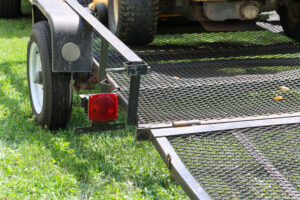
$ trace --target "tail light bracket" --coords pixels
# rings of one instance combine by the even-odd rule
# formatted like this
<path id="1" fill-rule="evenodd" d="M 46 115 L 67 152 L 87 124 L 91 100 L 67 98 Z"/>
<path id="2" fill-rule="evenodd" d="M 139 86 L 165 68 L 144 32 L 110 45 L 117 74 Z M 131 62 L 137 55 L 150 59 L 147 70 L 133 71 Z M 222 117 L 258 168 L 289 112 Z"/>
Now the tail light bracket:
<path id="1" fill-rule="evenodd" d="M 125 123 L 114 123 L 110 121 L 91 121 L 91 125 L 86 127 L 83 127 L 75 128 L 75 134 L 81 134 L 85 133 L 98 132 L 110 130 L 115 130 L 124 129 L 125 127 Z M 94 95 L 91 94 L 82 94 L 84 95 L 80 95 L 81 101 L 81 106 L 84 108 L 86 116 L 87 115 L 89 115 L 89 105 L 90 97 Z M 113 95 L 113 93 L 109 93 L 105 95 Z M 100 94 L 95 94 L 98 95 Z"/>

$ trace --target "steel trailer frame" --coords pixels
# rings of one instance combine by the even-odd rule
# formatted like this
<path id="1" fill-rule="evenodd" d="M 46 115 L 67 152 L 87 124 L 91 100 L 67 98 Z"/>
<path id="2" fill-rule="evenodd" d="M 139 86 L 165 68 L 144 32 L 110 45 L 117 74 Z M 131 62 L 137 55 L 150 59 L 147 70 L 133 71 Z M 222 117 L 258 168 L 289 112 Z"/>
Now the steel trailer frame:
<path id="1" fill-rule="evenodd" d="M 89 72 L 93 64 L 99 67 L 99 73 L 100 81 L 107 79 L 109 83 L 118 91 L 119 86 L 107 72 L 126 72 L 130 79 L 129 96 L 128 100 L 119 93 L 120 101 L 127 112 L 127 124 L 137 126 L 138 124 L 138 104 L 141 76 L 146 74 L 150 66 L 144 61 L 114 35 L 90 13 L 87 9 L 83 7 L 75 0 L 31 0 L 33 7 L 33 22 L 35 23 L 46 18 L 49 22 L 52 38 L 52 53 L 53 61 L 52 65 L 53 72 Z M 142 124 L 138 126 L 138 135 L 138 139 L 150 139 L 153 143 L 175 178 L 182 186 L 185 191 L 191 199 L 210 199 L 209 195 L 198 183 L 177 154 L 167 138 L 168 136 L 188 135 L 196 133 L 210 132 L 245 128 L 270 126 L 286 124 L 293 124 L 300 123 L 300 113 L 293 113 L 284 115 L 272 115 L 266 116 L 205 121 L 200 121 L 195 124 L 192 122 L 185 122 L 188 126 L 180 127 L 174 127 L 174 124 Z M 290 185 L 282 184 L 287 182 L 273 166 L 244 138 L 239 135 L 234 135 L 237 139 L 276 180 L 287 192 L 294 199 L 300 198 L 299 192 Z M 62 56 L 60 50 L 64 44 L 71 41 L 76 43 L 85 56 L 74 63 L 66 62 Z M 110 45 L 122 55 L 126 60 L 121 68 L 113 69 L 108 69 L 108 53 Z M 92 58 L 92 29 L 101 36 L 101 46 L 100 63 Z M 63 18 L 67 20 L 60 20 Z"/>
<path id="2" fill-rule="evenodd" d="M 171 136 L 177 136 L 207 133 L 217 131 L 232 130 L 246 128 L 263 127 L 280 125 L 299 124 L 300 122 L 300 116 L 298 113 L 298 117 L 283 117 L 261 120 L 249 120 L 233 122 L 225 122 L 221 123 L 175 128 L 151 129 L 151 139 L 164 161 L 175 178 L 181 185 L 190 198 L 195 200 L 200 199 L 207 200 L 211 199 L 207 193 L 194 178 L 179 157 L 167 138 Z M 258 163 L 260 163 L 263 167 L 270 175 L 286 192 L 291 198 L 296 200 L 300 198 L 300 193 L 281 173 L 247 138 L 241 134 L 234 134 L 235 138 L 249 151 Z"/>
<path id="3" fill-rule="evenodd" d="M 87 72 L 91 71 L 93 62 L 92 55 L 92 28 L 99 34 L 101 35 L 101 61 L 99 64 L 99 71 L 100 81 L 102 81 L 105 77 L 107 66 L 107 61 L 109 45 L 113 46 L 128 62 L 124 62 L 124 67 L 118 70 L 126 72 L 131 77 L 130 86 L 130 97 L 128 102 L 127 117 L 127 125 L 137 125 L 137 115 L 138 101 L 140 82 L 140 76 L 147 73 L 149 66 L 102 24 L 86 9 L 81 6 L 77 1 L 71 0 L 54 0 L 50 1 L 44 0 L 32 0 L 33 7 L 33 23 L 39 22 L 36 19 L 42 20 L 41 14 L 48 20 L 50 27 L 52 38 L 52 68 L 53 72 Z M 66 62 L 62 56 L 60 49 L 62 49 L 63 45 L 71 41 L 79 46 L 83 56 L 75 62 Z M 59 68 L 54 67 L 59 65 Z M 37 7 L 40 10 L 36 10 Z"/>

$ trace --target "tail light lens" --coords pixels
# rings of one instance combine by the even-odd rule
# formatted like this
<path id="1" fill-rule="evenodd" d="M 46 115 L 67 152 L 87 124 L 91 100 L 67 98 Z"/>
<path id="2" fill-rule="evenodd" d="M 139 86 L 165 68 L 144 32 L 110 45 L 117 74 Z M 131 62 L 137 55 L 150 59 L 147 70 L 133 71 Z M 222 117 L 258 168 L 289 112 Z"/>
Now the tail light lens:
<path id="1" fill-rule="evenodd" d="M 95 94 L 90 96 L 89 99 L 88 112 L 89 120 L 95 122 L 105 122 L 112 121 L 116 119 L 118 114 L 118 98 L 116 94 L 108 93 L 105 93 L 101 94 Z"/>

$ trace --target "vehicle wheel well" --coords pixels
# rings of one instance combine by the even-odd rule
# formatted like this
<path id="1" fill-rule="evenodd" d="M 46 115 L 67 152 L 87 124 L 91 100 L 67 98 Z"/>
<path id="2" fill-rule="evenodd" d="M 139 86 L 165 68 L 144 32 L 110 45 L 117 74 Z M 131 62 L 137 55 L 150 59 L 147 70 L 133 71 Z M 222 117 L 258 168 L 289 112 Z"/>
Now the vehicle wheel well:
<path id="1" fill-rule="evenodd" d="M 48 21 L 48 19 L 46 17 L 40 10 L 37 6 L 33 5 L 32 10 L 32 16 L 33 24 L 36 24 L 37 22 L 44 21 Z"/>

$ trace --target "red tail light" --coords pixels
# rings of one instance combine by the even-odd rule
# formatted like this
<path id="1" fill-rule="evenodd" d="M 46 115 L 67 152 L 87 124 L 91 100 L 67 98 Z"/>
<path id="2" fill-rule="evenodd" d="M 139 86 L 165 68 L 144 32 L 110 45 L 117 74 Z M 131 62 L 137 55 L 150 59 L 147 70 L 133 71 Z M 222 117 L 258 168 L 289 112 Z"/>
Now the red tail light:
<path id="1" fill-rule="evenodd" d="M 99 94 L 91 95 L 89 98 L 88 112 L 89 120 L 93 121 L 94 122 L 105 122 L 112 121 L 116 119 L 118 114 L 118 98 L 116 94 L 108 93 L 102 93 L 104 94 Z"/>

